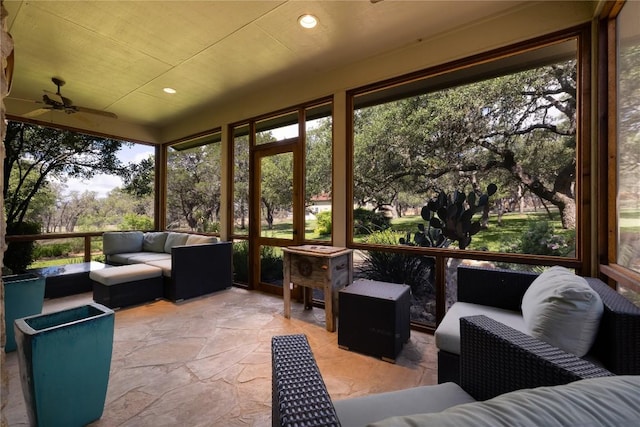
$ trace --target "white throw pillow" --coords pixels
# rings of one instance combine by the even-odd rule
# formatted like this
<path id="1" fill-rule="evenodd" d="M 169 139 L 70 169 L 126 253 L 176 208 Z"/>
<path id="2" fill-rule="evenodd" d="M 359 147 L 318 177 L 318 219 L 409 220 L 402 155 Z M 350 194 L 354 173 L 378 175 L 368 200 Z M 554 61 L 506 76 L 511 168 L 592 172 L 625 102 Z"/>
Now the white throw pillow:
<path id="1" fill-rule="evenodd" d="M 522 302 L 523 319 L 529 334 L 554 346 L 581 357 L 589 351 L 596 337 L 603 310 L 603 304 L 599 295 L 588 284 L 586 280 L 563 267 L 556 266 L 547 270 L 537 277 L 524 294 Z"/>

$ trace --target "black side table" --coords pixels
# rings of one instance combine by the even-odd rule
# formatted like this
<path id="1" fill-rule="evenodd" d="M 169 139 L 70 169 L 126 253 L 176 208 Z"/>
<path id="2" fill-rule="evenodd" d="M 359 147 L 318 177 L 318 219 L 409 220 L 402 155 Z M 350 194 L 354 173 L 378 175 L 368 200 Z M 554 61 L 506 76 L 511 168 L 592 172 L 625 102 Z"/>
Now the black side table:
<path id="1" fill-rule="evenodd" d="M 410 339 L 410 287 L 406 285 L 359 279 L 340 291 L 339 298 L 338 345 L 342 348 L 381 358 L 386 361 L 394 363 L 403 346 Z"/>

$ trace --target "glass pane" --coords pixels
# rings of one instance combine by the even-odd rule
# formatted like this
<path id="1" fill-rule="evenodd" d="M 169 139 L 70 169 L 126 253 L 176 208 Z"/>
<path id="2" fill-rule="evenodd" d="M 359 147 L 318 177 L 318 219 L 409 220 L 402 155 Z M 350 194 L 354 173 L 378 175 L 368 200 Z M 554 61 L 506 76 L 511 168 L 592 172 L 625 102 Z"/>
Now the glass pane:
<path id="1" fill-rule="evenodd" d="M 306 113 L 307 119 L 305 126 L 306 138 L 305 174 L 305 240 L 331 240 L 332 226 L 332 218 L 331 214 L 332 206 L 331 192 L 332 188 L 332 118 L 329 111 L 321 117 L 317 117 L 316 111 L 323 107 L 323 112 L 327 110 L 327 105 L 308 109 Z"/>
<path id="2" fill-rule="evenodd" d="M 640 16 L 640 2 L 626 2 L 618 18 L 618 38 L 619 42 L 618 51 L 618 123 L 617 134 L 618 154 L 618 175 L 617 208 L 618 240 L 617 263 L 640 273 L 640 124 L 640 75 L 638 71 L 640 67 L 640 27 L 638 27 L 638 16 Z"/>
<path id="3" fill-rule="evenodd" d="M 233 243 L 233 279 L 234 283 L 245 284 L 245 285 L 249 283 L 249 240 L 235 240 Z"/>
<path id="4" fill-rule="evenodd" d="M 572 40 L 512 57 L 434 77 L 380 91 L 376 98 L 368 93 L 356 97 L 354 116 L 353 168 L 354 240 L 363 241 L 371 233 L 388 228 L 405 233 L 403 243 L 415 246 L 446 247 L 504 252 L 575 257 L 576 195 L 576 41 Z"/>
<path id="5" fill-rule="evenodd" d="M 282 286 L 283 278 L 283 256 L 281 248 L 272 246 L 260 246 L 260 282 L 271 284 L 271 285 Z"/>
<path id="6" fill-rule="evenodd" d="M 243 126 L 238 128 L 234 129 L 234 147 L 233 180 L 232 187 L 234 205 L 233 214 L 234 234 L 243 235 L 248 235 L 249 229 L 249 144 L 248 126 Z"/>
<path id="7" fill-rule="evenodd" d="M 293 153 L 289 152 L 260 158 L 261 183 L 260 188 L 261 214 L 261 235 L 265 237 L 293 239 Z"/>
<path id="8" fill-rule="evenodd" d="M 640 307 L 640 290 L 636 287 L 630 287 L 623 285 L 618 285 L 618 291 L 623 295 L 630 301 L 637 306 Z"/>
<path id="9" fill-rule="evenodd" d="M 411 287 L 411 321 L 427 325 L 434 326 L 436 322 L 435 303 L 435 259 L 431 257 L 379 250 L 370 250 L 366 251 L 355 251 L 354 256 L 354 278 L 362 278 L 392 283 L 406 284 Z M 402 234 L 389 231 L 375 232 L 369 236 L 368 243 L 377 244 L 393 244 Z"/>
<path id="10" fill-rule="evenodd" d="M 256 122 L 256 145 L 299 137 L 298 116 L 297 111 L 279 116 Z"/>
<path id="11" fill-rule="evenodd" d="M 221 146 L 219 134 L 212 137 L 216 142 L 185 149 L 179 149 L 169 148 L 167 160 L 167 229 L 193 231 L 215 233 L 219 232 L 219 228 L 221 201 L 221 156 Z"/>

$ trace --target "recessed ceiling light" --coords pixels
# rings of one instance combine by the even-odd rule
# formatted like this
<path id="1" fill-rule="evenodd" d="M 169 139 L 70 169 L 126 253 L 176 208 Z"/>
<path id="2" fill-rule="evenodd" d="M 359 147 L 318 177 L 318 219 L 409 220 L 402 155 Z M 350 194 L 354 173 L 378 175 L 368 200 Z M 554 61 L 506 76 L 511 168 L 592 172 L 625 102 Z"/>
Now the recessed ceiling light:
<path id="1" fill-rule="evenodd" d="M 318 21 L 316 17 L 310 14 L 306 14 L 301 16 L 298 18 L 298 23 L 303 27 L 308 29 L 313 28 L 317 25 Z"/>
<path id="2" fill-rule="evenodd" d="M 163 88 L 163 91 L 168 94 L 175 94 L 177 91 L 174 89 L 170 87 L 167 87 Z"/>

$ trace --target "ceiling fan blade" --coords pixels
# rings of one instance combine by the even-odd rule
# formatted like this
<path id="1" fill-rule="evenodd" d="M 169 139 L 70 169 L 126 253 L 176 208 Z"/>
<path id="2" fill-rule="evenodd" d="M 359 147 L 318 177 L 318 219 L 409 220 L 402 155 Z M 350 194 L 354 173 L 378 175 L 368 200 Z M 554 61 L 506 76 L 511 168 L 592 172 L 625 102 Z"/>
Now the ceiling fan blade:
<path id="1" fill-rule="evenodd" d="M 116 114 L 109 112 L 84 107 L 74 106 L 72 108 L 79 112 L 90 114 L 99 115 L 105 117 L 107 117 L 116 119 L 118 118 Z"/>
<path id="2" fill-rule="evenodd" d="M 22 115 L 23 117 L 28 118 L 34 118 L 53 110 L 52 108 L 48 108 L 44 107 L 46 108 L 42 108 L 34 110 L 28 113 Z"/>
<path id="3" fill-rule="evenodd" d="M 60 95 L 60 94 L 46 90 L 43 90 L 48 97 L 52 100 L 60 104 L 65 105 L 65 98 Z"/>

